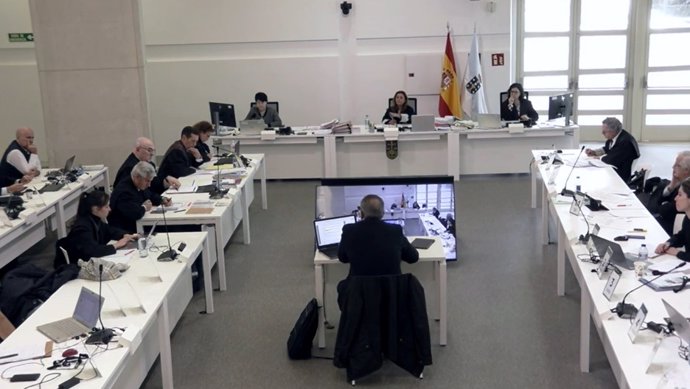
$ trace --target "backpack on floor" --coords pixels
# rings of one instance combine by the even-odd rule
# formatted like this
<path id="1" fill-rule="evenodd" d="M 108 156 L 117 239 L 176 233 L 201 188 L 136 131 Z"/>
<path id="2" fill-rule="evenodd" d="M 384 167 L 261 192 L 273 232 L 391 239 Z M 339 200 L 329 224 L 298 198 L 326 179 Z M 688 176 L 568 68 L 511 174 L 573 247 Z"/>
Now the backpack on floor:
<path id="1" fill-rule="evenodd" d="M 312 357 L 311 353 L 312 343 L 318 327 L 318 306 L 316 298 L 312 298 L 303 310 L 300 315 L 288 338 L 287 345 L 288 355 L 290 359 L 308 359 Z"/>

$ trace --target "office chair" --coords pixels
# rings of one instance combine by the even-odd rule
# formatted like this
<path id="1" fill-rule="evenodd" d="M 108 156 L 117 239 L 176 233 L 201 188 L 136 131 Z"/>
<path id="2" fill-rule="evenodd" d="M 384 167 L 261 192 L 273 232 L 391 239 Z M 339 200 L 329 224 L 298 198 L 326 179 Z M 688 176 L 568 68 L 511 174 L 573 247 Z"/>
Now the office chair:
<path id="1" fill-rule="evenodd" d="M 407 105 L 408 104 L 414 110 L 415 114 L 418 114 L 417 107 L 417 98 L 412 97 L 408 97 Z M 389 98 L 388 101 L 388 107 L 390 107 L 393 103 L 393 98 Z"/>
<path id="2" fill-rule="evenodd" d="M 271 107 L 272 108 L 278 113 L 279 113 L 279 103 L 276 101 L 268 101 L 267 103 L 267 107 Z M 250 104 L 250 108 L 254 108 L 256 104 L 256 102 L 251 102 Z"/>
<path id="3" fill-rule="evenodd" d="M 338 328 L 334 353 L 334 366 L 346 369 L 347 379 L 353 385 L 359 379 L 374 372 L 382 367 L 384 356 L 389 360 L 416 377 L 423 378 L 423 368 L 432 362 L 429 328 L 423 287 L 414 275 L 410 274 L 379 276 L 353 276 L 342 282 L 348 282 L 343 291 L 342 311 Z"/>

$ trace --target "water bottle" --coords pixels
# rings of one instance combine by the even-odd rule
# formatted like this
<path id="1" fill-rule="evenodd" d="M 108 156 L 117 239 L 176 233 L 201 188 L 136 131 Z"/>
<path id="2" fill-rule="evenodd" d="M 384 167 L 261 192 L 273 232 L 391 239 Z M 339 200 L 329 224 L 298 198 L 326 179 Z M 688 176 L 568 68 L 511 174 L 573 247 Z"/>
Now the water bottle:
<path id="1" fill-rule="evenodd" d="M 139 238 L 137 242 L 138 250 L 140 259 L 148 256 L 147 243 L 147 239 L 145 238 Z"/>
<path id="2" fill-rule="evenodd" d="M 581 183 L 580 176 L 576 176 L 575 181 L 575 183 L 576 193 L 580 192 L 580 193 L 582 192 L 581 187 Z"/>
<path id="3" fill-rule="evenodd" d="M 366 131 L 370 131 L 371 127 L 371 123 L 368 114 L 365 115 L 364 123 L 364 127 Z"/>
<path id="4" fill-rule="evenodd" d="M 648 257 L 648 250 L 646 246 L 646 244 L 641 244 L 638 255 L 638 259 L 641 261 L 646 261 Z"/>

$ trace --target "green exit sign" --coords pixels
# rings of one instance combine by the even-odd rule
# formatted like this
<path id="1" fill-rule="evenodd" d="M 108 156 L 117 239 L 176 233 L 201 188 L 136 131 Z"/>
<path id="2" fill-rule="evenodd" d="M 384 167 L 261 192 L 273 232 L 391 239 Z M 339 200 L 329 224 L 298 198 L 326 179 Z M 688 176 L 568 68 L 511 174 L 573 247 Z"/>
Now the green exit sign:
<path id="1" fill-rule="evenodd" d="M 33 42 L 34 40 L 34 34 L 32 33 L 10 33 L 9 32 L 8 37 L 10 43 L 23 42 Z"/>

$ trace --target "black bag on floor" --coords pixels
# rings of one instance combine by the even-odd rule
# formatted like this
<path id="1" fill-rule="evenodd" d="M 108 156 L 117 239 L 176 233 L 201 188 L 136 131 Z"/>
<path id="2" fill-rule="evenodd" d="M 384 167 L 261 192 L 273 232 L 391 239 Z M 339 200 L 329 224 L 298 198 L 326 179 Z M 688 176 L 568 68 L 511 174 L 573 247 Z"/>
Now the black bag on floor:
<path id="1" fill-rule="evenodd" d="M 296 323 L 291 332 L 287 342 L 288 355 L 290 359 L 308 359 L 312 357 L 311 353 L 312 343 L 318 327 L 318 306 L 316 298 L 312 298 L 301 313 Z"/>

